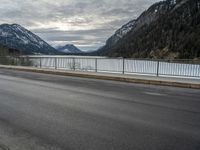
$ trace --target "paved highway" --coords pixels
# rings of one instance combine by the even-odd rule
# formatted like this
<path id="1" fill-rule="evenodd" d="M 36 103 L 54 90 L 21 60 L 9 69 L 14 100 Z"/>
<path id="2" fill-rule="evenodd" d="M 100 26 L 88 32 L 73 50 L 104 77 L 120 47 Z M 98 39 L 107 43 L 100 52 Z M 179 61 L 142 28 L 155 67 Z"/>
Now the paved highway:
<path id="1" fill-rule="evenodd" d="M 11 150 L 200 150 L 200 90 L 178 88 L 147 85 L 142 85 L 109 81 L 59 76 L 23 72 L 0 69 L 0 150 L 10 149 Z"/>

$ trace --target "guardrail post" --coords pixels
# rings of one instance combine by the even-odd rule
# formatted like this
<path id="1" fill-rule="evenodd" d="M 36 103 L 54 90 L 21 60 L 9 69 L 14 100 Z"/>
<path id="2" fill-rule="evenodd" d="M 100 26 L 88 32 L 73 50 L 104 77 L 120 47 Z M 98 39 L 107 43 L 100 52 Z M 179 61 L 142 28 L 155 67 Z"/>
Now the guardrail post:
<path id="1" fill-rule="evenodd" d="M 57 69 L 57 57 L 55 57 L 55 69 Z"/>
<path id="2" fill-rule="evenodd" d="M 74 59 L 73 57 L 73 69 L 75 72 L 76 68 L 75 57 Z"/>
<path id="3" fill-rule="evenodd" d="M 156 74 L 158 78 L 159 74 L 159 70 L 160 62 L 158 59 L 157 64 L 157 74 Z"/>
<path id="4" fill-rule="evenodd" d="M 125 74 L 125 59 L 123 57 L 123 64 L 122 68 L 123 66 L 122 73 Z"/>
<path id="5" fill-rule="evenodd" d="M 18 63 L 18 57 L 16 55 L 15 60 L 15 64 L 17 67 Z"/>
<path id="6" fill-rule="evenodd" d="M 19 64 L 17 65 L 21 66 L 22 65 L 22 61 L 20 56 L 18 57 L 19 61 Z"/>
<path id="7" fill-rule="evenodd" d="M 15 55 L 14 60 L 14 65 L 17 65 L 17 59 Z"/>
<path id="8" fill-rule="evenodd" d="M 95 72 L 98 72 L 97 63 L 97 58 L 95 58 Z"/>
<path id="9" fill-rule="evenodd" d="M 42 58 L 40 56 L 40 68 L 42 68 Z"/>

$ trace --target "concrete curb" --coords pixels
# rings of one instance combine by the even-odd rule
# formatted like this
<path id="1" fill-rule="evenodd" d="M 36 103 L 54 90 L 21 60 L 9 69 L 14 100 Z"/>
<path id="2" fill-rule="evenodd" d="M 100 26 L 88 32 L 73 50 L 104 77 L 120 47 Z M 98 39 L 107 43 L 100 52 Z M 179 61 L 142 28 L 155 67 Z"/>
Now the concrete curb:
<path id="1" fill-rule="evenodd" d="M 156 85 L 169 86 L 187 88 L 200 89 L 200 84 L 198 83 L 189 83 L 170 81 L 162 80 L 144 79 L 140 79 L 134 76 L 133 77 L 121 76 L 114 76 L 98 74 L 91 74 L 84 72 L 70 72 L 59 70 L 42 69 L 36 68 L 25 67 L 11 66 L 6 66 L 0 65 L 0 68 L 5 69 L 9 69 L 21 71 L 31 72 L 40 73 L 57 75 L 68 76 L 78 77 L 87 78 L 97 79 L 106 80 L 118 81 L 125 82 L 141 84 L 147 84 Z"/>

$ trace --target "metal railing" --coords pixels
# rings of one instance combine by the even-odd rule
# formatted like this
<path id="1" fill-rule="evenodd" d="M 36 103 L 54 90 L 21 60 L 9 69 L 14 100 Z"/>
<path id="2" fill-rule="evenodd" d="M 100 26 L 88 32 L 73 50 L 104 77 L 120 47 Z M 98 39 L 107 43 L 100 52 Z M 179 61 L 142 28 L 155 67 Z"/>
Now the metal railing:
<path id="1" fill-rule="evenodd" d="M 77 71 L 103 72 L 115 73 L 124 74 L 138 74 L 158 76 L 166 76 L 187 77 L 191 77 L 200 78 L 200 60 L 163 60 L 141 59 L 134 59 L 112 58 L 89 57 L 75 57 L 53 56 L 49 57 L 35 56 L 28 57 L 13 57 L 6 61 L 11 65 L 21 65 L 32 66 L 40 68 L 44 68 L 57 69 Z M 6 58 L 1 56 L 0 60 L 0 64 L 6 64 L 2 62 L 2 58 Z M 14 61 L 15 59 L 15 63 L 10 63 Z"/>
<path id="2" fill-rule="evenodd" d="M 33 66 L 32 60 L 31 62 L 30 59 L 27 57 L 21 57 L 17 56 L 19 57 L 13 56 L 0 56 L 0 65 L 10 65 L 25 66 Z"/>

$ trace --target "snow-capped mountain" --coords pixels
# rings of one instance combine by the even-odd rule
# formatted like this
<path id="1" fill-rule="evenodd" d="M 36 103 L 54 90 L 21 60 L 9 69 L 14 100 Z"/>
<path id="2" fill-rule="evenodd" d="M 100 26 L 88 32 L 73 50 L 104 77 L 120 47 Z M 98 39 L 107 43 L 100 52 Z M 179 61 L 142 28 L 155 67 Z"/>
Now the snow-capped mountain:
<path id="1" fill-rule="evenodd" d="M 124 57 L 157 58 L 171 58 L 169 59 L 178 58 L 191 58 L 191 59 L 200 57 L 199 45 L 199 31 L 200 33 L 199 27 L 200 21 L 199 17 L 200 13 L 200 4 L 199 0 L 163 0 L 152 5 L 145 11 L 136 19 L 131 21 L 118 30 L 107 40 L 106 44 L 97 51 L 92 54 L 95 55 L 99 55 L 115 57 Z"/>
<path id="2" fill-rule="evenodd" d="M 21 26 L 17 24 L 4 24 L 0 25 L 0 44 L 10 48 L 14 48 L 20 50 L 22 54 L 56 54 L 57 52 L 57 50 L 52 47 L 38 36 L 34 34 L 28 30 Z"/>
<path id="3" fill-rule="evenodd" d="M 125 36 L 131 31 L 131 32 L 135 31 L 141 27 L 146 24 L 149 25 L 149 24 L 157 19 L 161 13 L 163 13 L 168 10 L 167 9 L 164 3 L 165 2 L 158 2 L 153 5 L 147 10 L 142 13 L 137 19 L 131 21 L 124 25 L 119 29 L 115 32 L 115 34 L 110 37 L 106 42 L 106 43 L 105 47 L 109 47 L 108 48 L 113 46 L 121 39 Z M 175 1 L 176 0 L 171 0 L 173 1 L 171 5 L 174 5 Z"/>
<path id="4" fill-rule="evenodd" d="M 130 31 L 133 29 L 135 22 L 135 20 L 133 20 L 128 23 L 124 25 L 119 29 L 115 32 L 115 34 L 110 37 L 107 41 L 106 44 L 109 44 L 107 45 L 111 46 L 115 44 L 122 38 Z"/>
<path id="5" fill-rule="evenodd" d="M 82 53 L 82 51 L 72 44 L 68 44 L 62 47 L 58 47 L 57 50 L 60 52 L 66 53 L 70 53 L 73 54 L 74 52 L 74 54 L 78 53 Z"/>

